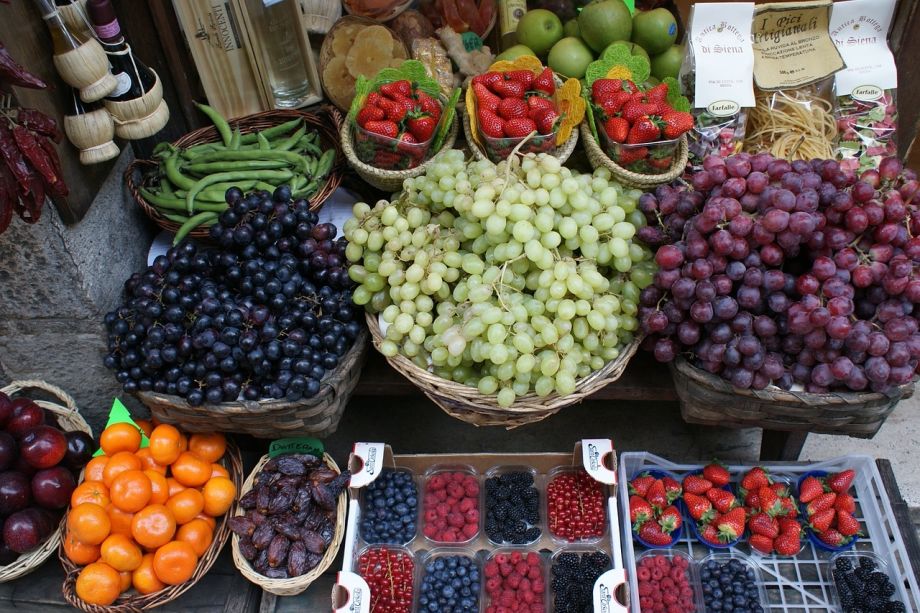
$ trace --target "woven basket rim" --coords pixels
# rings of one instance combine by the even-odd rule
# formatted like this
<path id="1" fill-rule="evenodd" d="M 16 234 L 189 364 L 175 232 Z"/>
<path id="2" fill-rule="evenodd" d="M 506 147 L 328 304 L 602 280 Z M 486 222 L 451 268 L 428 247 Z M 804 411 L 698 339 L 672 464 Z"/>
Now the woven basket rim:
<path id="1" fill-rule="evenodd" d="M 222 549 L 229 539 L 230 532 L 228 524 L 229 518 L 236 514 L 239 496 L 236 496 L 230 508 L 224 515 L 219 518 L 212 542 L 208 549 L 200 558 L 192 577 L 188 581 L 145 595 L 133 593 L 120 596 L 112 605 L 106 606 L 93 605 L 85 602 L 76 595 L 75 588 L 77 576 L 83 567 L 71 562 L 64 551 L 62 542 L 58 548 L 58 556 L 66 573 L 62 590 L 65 598 L 69 604 L 89 613 L 139 613 L 171 602 L 190 589 L 207 573 L 216 561 Z M 241 489 L 243 466 L 239 448 L 231 437 L 227 437 L 227 447 L 221 462 L 227 469 L 237 492 Z"/>
<path id="2" fill-rule="evenodd" d="M 388 363 L 420 389 L 441 408 L 453 417 L 479 425 L 521 425 L 538 421 L 555 413 L 565 407 L 578 403 L 599 389 L 617 380 L 642 342 L 640 335 L 621 350 L 617 358 L 608 362 L 603 368 L 577 381 L 575 393 L 562 396 L 555 392 L 542 398 L 531 392 L 526 395 L 517 397 L 511 407 L 498 407 L 496 395 L 483 395 L 475 388 L 441 378 L 421 368 L 401 354 L 391 357 L 384 356 Z M 377 321 L 377 314 L 365 313 L 375 348 L 379 350 L 379 345 L 385 338 Z M 459 411 L 442 404 L 447 399 L 463 403 L 470 414 L 468 419 Z M 473 419 L 477 416 L 485 415 L 490 423 Z"/>
<path id="3" fill-rule="evenodd" d="M 270 579 L 257 572 L 243 556 L 239 548 L 239 536 L 231 532 L 231 544 L 234 564 L 245 578 L 268 592 L 282 596 L 290 596 L 300 594 L 330 567 L 338 553 L 344 537 L 348 500 L 347 486 L 338 496 L 336 510 L 336 524 L 332 542 L 326 549 L 320 562 L 306 574 L 296 577 L 284 579 Z M 247 477 L 241 488 L 238 499 L 251 490 L 257 475 L 265 464 L 269 461 L 270 456 L 266 454 L 259 461 Z M 340 475 L 341 469 L 328 453 L 324 453 L 323 460 L 326 465 Z M 242 508 L 238 507 L 236 515 L 244 515 Z"/>
<path id="4" fill-rule="evenodd" d="M 679 151 L 677 158 L 668 172 L 658 175 L 635 173 L 624 168 L 608 157 L 595 139 L 587 122 L 583 122 L 580 127 L 586 152 L 592 167 L 597 168 L 601 166 L 605 167 L 617 178 L 631 185 L 639 187 L 650 187 L 672 182 L 682 175 L 689 159 L 689 147 L 686 133 L 681 136 L 678 143 Z"/>
<path id="5" fill-rule="evenodd" d="M 276 109 L 239 117 L 227 120 L 232 128 L 239 128 L 242 134 L 247 134 L 259 129 L 279 124 L 292 119 L 303 118 L 306 124 L 318 132 L 324 146 L 335 150 L 335 159 L 324 183 L 310 199 L 310 211 L 317 211 L 341 184 L 345 161 L 338 137 L 338 127 L 343 119 L 339 110 L 331 105 L 322 105 L 314 111 L 306 111 L 295 109 Z M 129 192 L 134 200 L 151 220 L 164 230 L 176 232 L 181 225 L 168 219 L 141 195 L 139 189 L 147 185 L 151 173 L 147 172 L 156 168 L 158 164 L 154 160 L 135 159 L 126 168 L 123 175 Z M 192 131 L 173 141 L 172 146 L 185 147 L 212 142 L 218 142 L 219 136 L 215 127 L 211 125 L 202 127 Z M 209 237 L 209 229 L 196 228 L 190 233 L 190 237 L 202 239 Z M 327 115 L 329 119 L 324 119 L 321 115 Z M 260 122 L 271 122 L 261 126 Z"/>
<path id="6" fill-rule="evenodd" d="M 487 160 L 491 161 L 488 156 L 473 139 L 472 129 L 468 112 L 464 104 L 462 111 L 464 135 L 469 148 L 478 160 Z M 570 136 L 552 155 L 558 159 L 564 164 L 573 153 L 577 145 L 579 137 L 579 131 L 578 126 L 573 128 Z M 556 82 L 561 82 L 557 75 Z M 584 121 L 578 125 L 583 125 Z"/>
<path id="7" fill-rule="evenodd" d="M 33 399 L 39 406 L 55 415 L 61 428 L 67 431 L 81 431 L 93 436 L 91 428 L 81 415 L 73 398 L 59 387 L 41 380 L 14 380 L 7 386 L 0 388 L 0 392 L 11 396 L 28 389 L 38 389 L 55 396 L 62 404 L 50 401 Z M 30 573 L 43 564 L 60 546 L 66 520 L 66 513 L 54 530 L 40 546 L 33 550 L 21 555 L 11 564 L 0 566 L 0 583 L 10 581 Z M 82 480 L 83 470 L 78 476 L 78 481 Z"/>
<path id="8" fill-rule="evenodd" d="M 917 376 L 909 383 L 893 388 L 897 392 L 893 395 L 876 392 L 837 392 L 823 393 L 793 392 L 773 386 L 762 390 L 742 389 L 732 386 L 730 382 L 695 366 L 682 356 L 678 356 L 670 365 L 673 375 L 686 377 L 697 384 L 723 394 L 731 394 L 759 400 L 773 400 L 778 402 L 803 403 L 811 406 L 867 403 L 909 397 L 917 380 Z"/>

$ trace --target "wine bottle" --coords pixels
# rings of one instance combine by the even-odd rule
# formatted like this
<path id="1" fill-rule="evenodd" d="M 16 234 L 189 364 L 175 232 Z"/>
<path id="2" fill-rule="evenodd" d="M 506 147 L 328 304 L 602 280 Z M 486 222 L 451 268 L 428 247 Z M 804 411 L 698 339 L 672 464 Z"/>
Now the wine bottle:
<path id="1" fill-rule="evenodd" d="M 105 100 L 121 102 L 137 99 L 152 89 L 156 82 L 156 75 L 133 54 L 124 37 L 110 0 L 87 0 L 87 10 L 93 29 L 107 54 L 113 74 L 118 82 L 116 89 Z"/>
<path id="2" fill-rule="evenodd" d="M 71 32 L 77 33 L 84 39 L 93 37 L 85 8 L 86 4 L 86 0 L 55 0 L 55 4 L 65 24 Z"/>

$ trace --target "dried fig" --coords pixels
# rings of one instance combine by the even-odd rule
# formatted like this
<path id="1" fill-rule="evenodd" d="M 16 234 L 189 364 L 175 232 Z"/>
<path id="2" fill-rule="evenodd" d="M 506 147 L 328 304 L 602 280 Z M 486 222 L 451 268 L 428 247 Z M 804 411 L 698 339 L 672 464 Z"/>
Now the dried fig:
<path id="1" fill-rule="evenodd" d="M 248 492 L 241 497 L 240 501 L 240 505 L 243 509 L 247 510 L 252 509 L 256 507 L 256 502 L 257 494 L 254 489 Z"/>
<path id="2" fill-rule="evenodd" d="M 255 523 L 250 519 L 245 516 L 233 516 L 228 521 L 228 526 L 230 530 L 239 536 L 251 536 L 256 527 Z"/>
<path id="3" fill-rule="evenodd" d="M 324 553 L 327 546 L 326 542 L 320 534 L 311 530 L 305 529 L 301 531 L 301 539 L 307 550 L 308 551 L 315 554 L 320 554 Z"/>
<path id="4" fill-rule="evenodd" d="M 291 546 L 288 554 L 287 571 L 290 576 L 295 577 L 306 573 L 306 559 L 307 551 L 303 542 L 294 542 Z"/>
<path id="5" fill-rule="evenodd" d="M 250 537 L 244 536 L 239 539 L 239 547 L 241 555 L 247 560 L 251 562 L 256 558 L 259 552 L 254 546 Z"/>
<path id="6" fill-rule="evenodd" d="M 279 472 L 285 475 L 292 475 L 299 476 L 307 474 L 307 468 L 302 461 L 295 457 L 291 456 L 283 456 L 277 459 L 277 466 Z"/>
<path id="7" fill-rule="evenodd" d="M 275 532 L 272 526 L 266 522 L 256 528 L 251 536 L 253 544 L 257 549 L 262 550 L 268 547 L 274 536 Z"/>
<path id="8" fill-rule="evenodd" d="M 290 541 L 283 535 L 277 533 L 271 541 L 268 547 L 268 563 L 270 567 L 275 568 L 286 564 L 288 552 L 290 545 Z"/>

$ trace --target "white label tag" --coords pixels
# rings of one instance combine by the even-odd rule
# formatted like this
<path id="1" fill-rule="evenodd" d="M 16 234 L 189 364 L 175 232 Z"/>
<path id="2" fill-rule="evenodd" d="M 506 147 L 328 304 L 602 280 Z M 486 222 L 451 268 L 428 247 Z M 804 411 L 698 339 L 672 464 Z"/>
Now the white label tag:
<path id="1" fill-rule="evenodd" d="M 370 611 L 371 596 L 369 587 L 364 579 L 355 573 L 341 571 L 337 574 L 336 585 L 333 592 L 333 610 L 337 613 L 366 613 Z"/>
<path id="2" fill-rule="evenodd" d="M 352 455 L 349 461 L 349 467 L 352 471 L 349 486 L 353 488 L 360 488 L 366 486 L 377 478 L 384 467 L 385 443 L 367 443 L 359 442 L 354 444 Z"/>
<path id="3" fill-rule="evenodd" d="M 617 481 L 616 468 L 616 458 L 613 443 L 610 439 L 582 439 L 582 459 L 584 468 L 592 478 L 599 482 L 609 485 L 616 485 Z M 613 469 L 608 468 L 605 462 L 610 455 Z"/>
<path id="4" fill-rule="evenodd" d="M 115 98 L 123 95 L 130 90 L 132 83 L 130 76 L 124 72 L 120 72 L 114 75 L 117 82 L 115 89 L 106 97 Z"/>
<path id="5" fill-rule="evenodd" d="M 707 109 L 711 106 L 725 114 L 729 108 L 755 107 L 753 80 L 754 57 L 751 39 L 751 27 L 754 11 L 754 3 L 721 3 L 695 3 L 691 19 L 690 37 L 695 63 L 695 83 L 694 108 Z"/>
<path id="6" fill-rule="evenodd" d="M 897 70 L 894 58 L 888 46 L 887 39 L 897 0 L 849 0 L 834 3 L 830 23 L 830 34 L 847 67 L 835 74 L 837 96 L 850 95 L 861 101 L 869 102 L 880 98 L 885 90 L 897 88 Z"/>
<path id="7" fill-rule="evenodd" d="M 628 612 L 627 607 L 620 603 L 616 596 L 618 590 L 622 593 L 627 593 L 628 589 L 626 581 L 625 571 L 621 569 L 616 569 L 608 571 L 599 577 L 595 583 L 593 591 L 594 613 L 611 613 Z"/>

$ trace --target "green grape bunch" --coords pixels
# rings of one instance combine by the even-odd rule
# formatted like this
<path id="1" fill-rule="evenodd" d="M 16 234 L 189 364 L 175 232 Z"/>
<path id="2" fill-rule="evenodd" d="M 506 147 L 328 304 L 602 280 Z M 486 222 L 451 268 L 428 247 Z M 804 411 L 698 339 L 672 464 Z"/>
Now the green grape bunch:
<path id="1" fill-rule="evenodd" d="M 637 207 L 640 191 L 620 186 L 603 167 L 588 175 L 565 168 L 557 158 L 546 154 L 515 156 L 496 165 L 487 160 L 467 161 L 459 149 L 440 152 L 424 175 L 404 181 L 403 191 L 391 201 L 381 200 L 374 207 L 358 202 L 344 227 L 350 276 L 358 285 L 352 299 L 380 317 L 385 337 L 379 348 L 385 356 L 403 355 L 438 376 L 477 388 L 483 395 L 497 394 L 497 403 L 506 408 L 524 395 L 572 394 L 578 381 L 616 358 L 640 328 L 637 319 L 639 292 L 651 283 L 656 269 L 652 252 L 635 238 L 636 230 L 647 222 Z"/>

